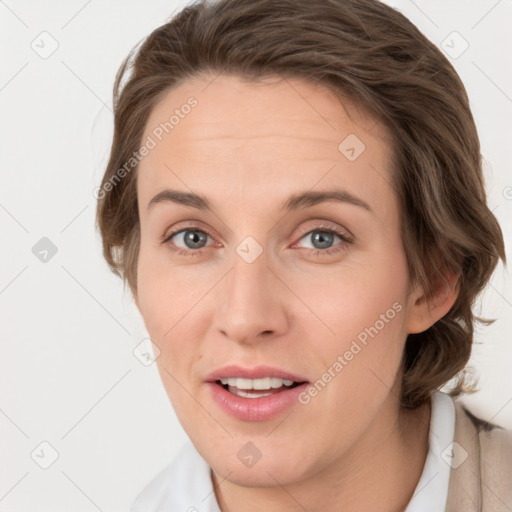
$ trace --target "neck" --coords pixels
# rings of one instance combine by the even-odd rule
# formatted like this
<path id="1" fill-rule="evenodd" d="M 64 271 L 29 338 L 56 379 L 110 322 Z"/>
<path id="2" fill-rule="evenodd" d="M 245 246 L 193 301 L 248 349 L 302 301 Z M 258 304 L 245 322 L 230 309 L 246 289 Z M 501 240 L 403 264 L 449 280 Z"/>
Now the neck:
<path id="1" fill-rule="evenodd" d="M 325 467 L 310 478 L 283 487 L 277 480 L 275 486 L 263 488 L 245 487 L 234 484 L 211 471 L 217 500 L 222 512 L 234 512 L 242 509 L 248 512 L 284 512 L 302 510 L 342 510 L 346 512 L 358 512 L 362 510 L 378 510 L 382 512 L 401 512 L 407 507 L 422 473 L 428 451 L 428 441 L 431 409 L 430 401 L 414 410 L 400 409 L 394 396 L 390 395 L 389 403 L 384 405 L 368 429 L 343 457 L 330 466 Z"/>

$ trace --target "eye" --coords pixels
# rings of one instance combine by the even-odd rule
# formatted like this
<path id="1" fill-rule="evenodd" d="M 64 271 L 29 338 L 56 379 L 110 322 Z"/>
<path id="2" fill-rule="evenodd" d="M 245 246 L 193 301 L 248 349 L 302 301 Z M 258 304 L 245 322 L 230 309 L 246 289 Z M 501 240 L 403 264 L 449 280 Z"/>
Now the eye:
<path id="1" fill-rule="evenodd" d="M 166 235 L 162 243 L 167 243 L 171 241 L 178 248 L 188 250 L 190 251 L 203 249 L 210 235 L 203 230 L 196 228 L 186 228 L 184 229 L 176 230 Z"/>
<path id="2" fill-rule="evenodd" d="M 305 232 L 300 239 L 295 245 L 308 251 L 313 251 L 316 256 L 320 256 L 332 254 L 346 249 L 348 245 L 352 243 L 352 239 L 347 233 L 343 233 L 340 229 L 333 227 L 319 226 L 314 229 Z M 181 255 L 191 256 L 200 254 L 207 245 L 208 239 L 213 239 L 207 232 L 196 226 L 189 226 L 191 227 L 178 229 L 164 235 L 161 243 L 165 245 L 170 245 L 171 249 Z M 310 247 L 301 246 L 300 241 L 309 239 Z"/>
<path id="3" fill-rule="evenodd" d="M 325 254 L 332 254 L 344 250 L 352 241 L 348 234 L 342 233 L 339 229 L 332 227 L 325 227 L 321 226 L 309 231 L 303 235 L 297 244 L 301 246 L 300 242 L 304 240 L 309 241 L 309 247 L 302 245 L 302 248 L 315 252 L 318 257 Z"/>
<path id="4" fill-rule="evenodd" d="M 331 247 L 335 238 L 340 238 L 334 232 L 325 230 L 313 230 L 303 237 L 300 240 L 309 238 L 314 246 L 311 248 L 318 249 L 326 249 Z"/>

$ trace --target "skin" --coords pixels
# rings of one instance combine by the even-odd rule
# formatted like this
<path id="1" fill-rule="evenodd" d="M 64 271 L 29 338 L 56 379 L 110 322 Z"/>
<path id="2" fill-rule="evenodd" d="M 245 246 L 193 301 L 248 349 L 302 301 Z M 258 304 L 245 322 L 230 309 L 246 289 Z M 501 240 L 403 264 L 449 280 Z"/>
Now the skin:
<path id="1" fill-rule="evenodd" d="M 448 312 L 457 297 L 453 287 L 438 286 L 434 305 L 426 303 L 422 289 L 410 282 L 400 231 L 400 217 L 390 169 L 391 150 L 386 129 L 362 109 L 339 99 L 321 86 L 294 79 L 249 82 L 232 75 L 202 76 L 167 91 L 151 111 L 142 140 L 192 96 L 199 102 L 139 164 L 137 182 L 141 234 L 136 301 L 153 342 L 159 347 L 158 370 L 179 420 L 211 470 L 217 499 L 222 511 L 338 510 L 342 503 L 344 512 L 367 510 L 396 511 L 405 509 L 419 480 L 426 458 L 430 415 L 430 403 L 412 411 L 400 410 L 398 402 L 401 378 L 400 363 L 407 334 L 425 330 Z M 301 375 L 313 383 L 346 351 L 358 334 L 374 324 L 396 302 L 402 309 L 306 406 L 298 403 L 288 412 L 265 422 L 246 422 L 230 417 L 215 404 L 203 379 L 210 371 L 232 363 L 248 367 L 267 364 Z M 341 187 L 368 204 L 372 211 L 346 202 L 328 202 L 286 213 L 279 209 L 292 193 L 326 189 Z M 200 193 L 213 204 L 210 212 L 166 201 L 147 207 L 151 199 L 165 188 Z M 210 235 L 200 250 L 188 247 L 182 233 L 163 244 L 162 240 L 170 231 L 194 227 Z M 367 147 L 355 161 L 349 161 L 337 147 L 350 134 L 355 134 Z M 349 244 L 334 235 L 327 255 L 311 235 L 333 227 L 352 240 Z M 251 263 L 247 263 L 235 250 L 250 235 L 264 251 Z M 236 453 L 250 440 L 258 449 L 262 458 L 250 468 L 241 463 Z"/>

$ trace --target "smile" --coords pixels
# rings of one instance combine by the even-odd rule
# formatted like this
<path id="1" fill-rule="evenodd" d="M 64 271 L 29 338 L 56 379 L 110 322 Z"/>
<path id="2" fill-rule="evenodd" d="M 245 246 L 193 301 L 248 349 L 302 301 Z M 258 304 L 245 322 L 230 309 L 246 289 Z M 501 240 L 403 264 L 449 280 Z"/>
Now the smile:
<path id="1" fill-rule="evenodd" d="M 210 375 L 206 383 L 210 387 L 212 399 L 221 409 L 225 413 L 242 421 L 263 421 L 271 419 L 283 413 L 297 403 L 299 395 L 309 383 L 303 378 L 280 370 L 267 367 L 262 367 L 251 369 L 245 369 L 238 367 L 226 367 Z"/>
<path id="2" fill-rule="evenodd" d="M 218 380 L 224 388 L 231 393 L 244 398 L 257 398 L 271 395 L 299 385 L 291 379 L 284 379 L 273 377 L 268 377 L 256 379 L 237 378 L 231 377 L 229 378 L 222 378 Z"/>

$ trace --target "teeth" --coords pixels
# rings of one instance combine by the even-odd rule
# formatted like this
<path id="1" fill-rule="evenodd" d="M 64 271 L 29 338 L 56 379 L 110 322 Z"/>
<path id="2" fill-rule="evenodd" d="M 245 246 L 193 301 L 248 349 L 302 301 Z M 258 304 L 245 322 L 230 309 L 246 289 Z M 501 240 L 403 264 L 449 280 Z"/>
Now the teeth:
<path id="1" fill-rule="evenodd" d="M 279 388 L 283 386 L 291 386 L 294 382 L 293 380 L 270 377 L 257 379 L 235 378 L 232 377 L 228 378 L 221 378 L 220 380 L 223 385 L 228 385 L 239 389 L 248 390 L 254 389 L 257 390 L 266 390 Z"/>
<path id="2" fill-rule="evenodd" d="M 270 392 L 266 392 L 262 393 L 260 392 L 256 392 L 253 390 L 245 390 L 234 388 L 230 388 L 230 392 L 238 396 L 246 398 L 259 398 L 272 395 L 274 393 Z"/>

